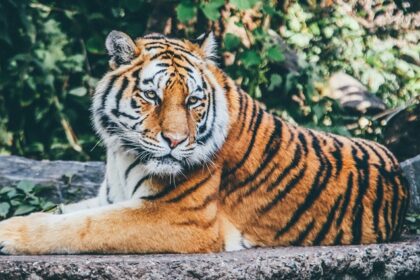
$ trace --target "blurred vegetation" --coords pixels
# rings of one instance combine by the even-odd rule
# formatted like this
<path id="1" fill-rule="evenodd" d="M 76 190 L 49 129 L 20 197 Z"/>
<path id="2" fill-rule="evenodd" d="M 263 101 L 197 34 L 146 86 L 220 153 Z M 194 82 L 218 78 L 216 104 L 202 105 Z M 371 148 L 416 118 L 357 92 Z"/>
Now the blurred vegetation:
<path id="1" fill-rule="evenodd" d="M 45 211 L 49 211 L 57 205 L 47 199 L 43 193 L 47 187 L 39 185 L 35 185 L 34 183 L 26 181 L 21 181 L 14 187 L 4 187 L 0 189 L 0 220 L 15 216 L 25 215 L 34 212 Z"/>
<path id="2" fill-rule="evenodd" d="M 90 96 L 98 80 L 107 70 L 107 57 L 104 47 L 105 36 L 112 30 L 122 30 L 135 38 L 151 32 L 158 32 L 181 38 L 193 38 L 213 29 L 220 42 L 220 64 L 249 94 L 265 103 L 268 109 L 293 122 L 346 135 L 355 135 L 381 141 L 383 121 L 374 116 L 348 115 L 337 103 L 325 95 L 325 85 L 330 75 L 337 71 L 346 72 L 362 82 L 374 94 L 383 100 L 390 109 L 403 106 L 420 93 L 419 36 L 414 18 L 419 9 L 415 1 L 323 1 L 207 0 L 183 0 L 179 1 L 141 0 L 102 1 L 2 0 L 0 6 L 0 154 L 10 153 L 35 158 L 90 160 L 103 159 L 105 155 L 91 127 L 89 110 Z"/>

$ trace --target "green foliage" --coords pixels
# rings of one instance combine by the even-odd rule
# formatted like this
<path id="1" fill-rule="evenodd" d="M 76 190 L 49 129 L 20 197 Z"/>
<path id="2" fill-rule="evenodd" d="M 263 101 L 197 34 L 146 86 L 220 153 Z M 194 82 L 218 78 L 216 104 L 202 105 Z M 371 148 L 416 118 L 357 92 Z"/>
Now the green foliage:
<path id="1" fill-rule="evenodd" d="M 251 95 L 266 104 L 268 109 L 295 123 L 348 135 L 358 135 L 380 140 L 381 130 L 379 122 L 367 116 L 367 121 L 344 114 L 336 103 L 323 95 L 321 86 L 334 71 L 344 71 L 360 80 L 375 94 L 384 100 L 389 107 L 396 107 L 406 103 L 419 93 L 419 58 L 418 33 L 408 29 L 395 30 L 384 26 L 375 30 L 360 23 L 367 11 L 355 4 L 352 15 L 341 6 L 319 7 L 312 1 L 291 4 L 287 1 L 243 0 L 189 0 L 171 1 L 121 0 L 62 1 L 46 0 L 6 0 L 0 2 L 0 135 L 0 153 L 11 153 L 36 158 L 90 160 L 104 159 L 104 153 L 92 129 L 89 110 L 91 95 L 98 80 L 107 70 L 108 60 L 104 46 L 106 35 L 112 30 L 121 30 L 134 37 L 153 32 L 165 32 L 174 37 L 194 38 L 211 29 L 215 30 L 220 44 L 221 65 L 232 78 Z M 298 55 L 297 67 L 289 67 L 290 55 L 277 40 L 279 34 Z"/>
<path id="2" fill-rule="evenodd" d="M 420 214 L 409 213 L 405 219 L 405 232 L 411 234 L 420 234 Z"/>
<path id="3" fill-rule="evenodd" d="M 15 187 L 4 187 L 0 189 L 0 220 L 8 218 L 12 216 L 17 216 L 24 215 L 28 214 L 32 212 L 47 211 L 55 207 L 55 204 L 42 197 L 42 194 L 46 187 L 39 186 L 27 181 L 22 181 Z"/>

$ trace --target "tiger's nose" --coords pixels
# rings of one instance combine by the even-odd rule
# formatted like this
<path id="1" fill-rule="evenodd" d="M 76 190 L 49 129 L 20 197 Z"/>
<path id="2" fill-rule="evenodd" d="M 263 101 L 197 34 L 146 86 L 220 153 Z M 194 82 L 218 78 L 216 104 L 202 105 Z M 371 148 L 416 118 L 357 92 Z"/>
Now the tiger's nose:
<path id="1" fill-rule="evenodd" d="M 175 133 L 165 132 L 167 133 L 162 132 L 162 138 L 169 144 L 170 148 L 174 148 L 187 139 L 187 136 L 181 134 Z"/>

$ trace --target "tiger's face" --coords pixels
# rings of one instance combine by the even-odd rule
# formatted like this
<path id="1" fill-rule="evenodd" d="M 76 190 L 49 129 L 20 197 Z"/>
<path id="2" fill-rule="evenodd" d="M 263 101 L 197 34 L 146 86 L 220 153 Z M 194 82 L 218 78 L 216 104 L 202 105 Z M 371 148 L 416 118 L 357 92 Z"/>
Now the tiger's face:
<path id="1" fill-rule="evenodd" d="M 95 128 L 106 144 L 108 149 L 121 149 L 133 155 L 138 163 L 142 163 L 149 174 L 168 175 L 177 174 L 195 165 L 209 162 L 216 151 L 222 146 L 227 134 L 228 114 L 227 103 L 224 90 L 220 83 L 220 77 L 212 60 L 215 44 L 212 34 L 203 37 L 197 42 L 169 39 L 159 34 L 152 34 L 133 41 L 124 33 L 113 31 L 108 36 L 106 43 L 107 49 L 111 57 L 110 62 L 111 71 L 99 82 L 94 98 L 93 107 Z"/>

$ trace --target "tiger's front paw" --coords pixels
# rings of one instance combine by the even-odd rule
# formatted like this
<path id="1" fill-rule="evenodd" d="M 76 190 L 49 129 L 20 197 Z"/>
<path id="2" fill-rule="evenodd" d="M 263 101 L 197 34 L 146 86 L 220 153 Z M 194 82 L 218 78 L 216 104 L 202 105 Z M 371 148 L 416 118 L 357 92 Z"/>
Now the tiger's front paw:
<path id="1" fill-rule="evenodd" d="M 24 254 L 37 254 L 42 253 L 42 244 L 43 234 L 45 231 L 45 226 L 46 222 L 51 215 L 52 214 L 40 213 L 36 213 L 28 216 L 20 217 L 14 217 L 4 221 L 0 222 L 0 254 L 11 254 L 15 255 Z"/>

